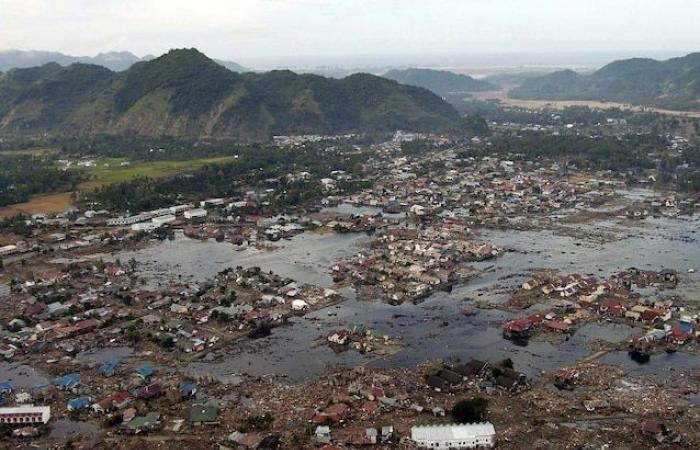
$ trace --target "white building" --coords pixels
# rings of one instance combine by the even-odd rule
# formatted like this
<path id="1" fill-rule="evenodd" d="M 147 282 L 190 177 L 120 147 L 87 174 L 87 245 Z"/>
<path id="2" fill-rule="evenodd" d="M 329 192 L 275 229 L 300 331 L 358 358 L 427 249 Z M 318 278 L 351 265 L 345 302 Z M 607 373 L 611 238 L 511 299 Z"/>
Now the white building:
<path id="1" fill-rule="evenodd" d="M 176 217 L 173 215 L 163 215 L 165 216 L 155 217 L 152 219 L 152 223 L 159 227 L 162 226 L 167 223 L 172 222 L 176 220 Z"/>
<path id="2" fill-rule="evenodd" d="M 158 225 L 152 222 L 139 222 L 141 223 L 136 223 L 131 225 L 131 229 L 134 231 L 152 231 L 158 228 Z"/>
<path id="3" fill-rule="evenodd" d="M 199 218 L 206 217 L 207 215 L 207 211 L 202 208 L 199 208 L 190 210 L 184 212 L 184 218 L 187 219 Z"/>
<path id="4" fill-rule="evenodd" d="M 154 216 L 150 213 L 144 213 L 136 215 L 127 217 L 112 218 L 107 220 L 107 226 L 123 226 L 145 221 L 150 219 Z"/>
<path id="5" fill-rule="evenodd" d="M 0 408 L 0 423 L 13 425 L 46 424 L 51 419 L 50 406 L 20 405 L 22 406 Z"/>
<path id="6" fill-rule="evenodd" d="M 7 246 L 0 247 L 0 256 L 4 256 L 12 254 L 17 252 L 19 248 L 15 245 L 5 245 Z"/>
<path id="7" fill-rule="evenodd" d="M 411 427 L 411 438 L 419 448 L 432 449 L 458 449 L 491 448 L 495 445 L 495 430 L 492 424 L 488 422 L 482 423 L 435 425 L 417 426 Z"/>

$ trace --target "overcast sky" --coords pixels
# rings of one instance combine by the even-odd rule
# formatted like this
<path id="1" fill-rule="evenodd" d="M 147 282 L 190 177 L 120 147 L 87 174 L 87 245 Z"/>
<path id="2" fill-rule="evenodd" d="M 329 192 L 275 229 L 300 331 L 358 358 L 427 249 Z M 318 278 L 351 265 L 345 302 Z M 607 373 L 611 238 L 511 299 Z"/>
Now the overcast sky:
<path id="1" fill-rule="evenodd" d="M 173 47 L 196 47 L 211 56 L 251 63 L 286 63 L 304 55 L 318 62 L 359 55 L 397 55 L 513 53 L 566 53 L 599 52 L 627 54 L 681 53 L 700 50 L 700 0 L 0 0 L 0 48 L 53 50 L 75 55 L 90 55 L 111 50 L 129 50 L 139 55 L 160 54 Z"/>

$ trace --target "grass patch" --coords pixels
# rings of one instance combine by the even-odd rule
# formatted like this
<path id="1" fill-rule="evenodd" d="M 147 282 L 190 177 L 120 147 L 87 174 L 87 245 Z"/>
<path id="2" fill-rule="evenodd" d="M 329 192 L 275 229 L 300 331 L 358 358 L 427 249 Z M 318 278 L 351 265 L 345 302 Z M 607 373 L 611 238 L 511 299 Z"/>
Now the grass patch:
<path id="1" fill-rule="evenodd" d="M 170 160 L 147 162 L 134 162 L 127 165 L 121 165 L 128 160 L 125 158 L 101 158 L 96 162 L 96 166 L 89 169 L 88 172 L 91 180 L 81 185 L 81 189 L 88 187 L 97 187 L 103 185 L 124 182 L 140 177 L 159 178 L 170 176 L 185 171 L 194 170 L 208 164 L 219 164 L 229 162 L 234 160 L 235 156 L 225 156 L 221 157 L 205 158 L 186 160 Z"/>

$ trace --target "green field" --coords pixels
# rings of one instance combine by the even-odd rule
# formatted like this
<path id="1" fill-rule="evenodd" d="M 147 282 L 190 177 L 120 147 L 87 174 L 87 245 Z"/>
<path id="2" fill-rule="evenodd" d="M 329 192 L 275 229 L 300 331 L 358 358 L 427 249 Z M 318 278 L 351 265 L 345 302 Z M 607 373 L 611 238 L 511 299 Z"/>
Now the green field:
<path id="1" fill-rule="evenodd" d="M 96 187 L 102 185 L 128 181 L 140 177 L 159 178 L 169 176 L 181 172 L 196 169 L 207 164 L 219 164 L 229 162 L 234 160 L 234 156 L 226 156 L 222 157 L 205 158 L 186 160 L 170 160 L 147 162 L 136 162 L 122 166 L 121 164 L 128 160 L 125 158 L 101 158 L 95 162 L 97 166 L 87 169 L 91 180 L 81 185 L 81 189 Z"/>

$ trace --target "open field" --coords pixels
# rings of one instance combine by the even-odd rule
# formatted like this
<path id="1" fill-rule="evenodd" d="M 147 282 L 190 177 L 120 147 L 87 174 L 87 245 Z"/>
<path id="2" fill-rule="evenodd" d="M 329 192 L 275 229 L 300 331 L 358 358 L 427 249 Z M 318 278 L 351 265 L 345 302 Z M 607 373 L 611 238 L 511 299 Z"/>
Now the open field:
<path id="1" fill-rule="evenodd" d="M 525 100 L 509 98 L 506 91 L 487 91 L 483 92 L 473 93 L 474 98 L 484 100 L 491 99 L 498 100 L 503 106 L 533 109 L 542 109 L 546 108 L 555 109 L 562 109 L 573 106 L 585 106 L 594 109 L 606 109 L 617 108 L 641 112 L 652 112 L 675 116 L 693 118 L 700 118 L 700 112 L 696 111 L 687 111 L 671 110 L 644 106 L 634 105 L 612 102 L 569 100 L 556 101 L 546 100 Z"/>
<path id="2" fill-rule="evenodd" d="M 196 169 L 206 164 L 220 164 L 234 160 L 233 155 L 224 157 L 204 158 L 188 160 L 176 160 L 135 163 L 122 166 L 126 158 L 101 158 L 95 167 L 87 169 L 91 179 L 82 183 L 78 186 L 78 191 L 88 191 L 104 185 L 127 181 L 140 177 L 160 178 L 173 175 L 182 172 Z M 37 213 L 58 213 L 66 211 L 72 207 L 71 192 L 55 193 L 37 196 L 29 201 L 0 208 L 0 219 L 20 213 L 32 214 Z M 49 149 L 37 149 L 34 151 L 46 151 Z"/>
<path id="3" fill-rule="evenodd" d="M 3 218 L 15 215 L 19 213 L 29 214 L 40 213 L 58 213 L 63 212 L 71 208 L 73 204 L 71 198 L 71 192 L 66 192 L 62 193 L 56 193 L 38 196 L 26 202 L 7 206 L 0 208 L 0 218 Z"/>
<path id="4" fill-rule="evenodd" d="M 234 156 L 223 156 L 225 157 L 204 158 L 188 160 L 173 160 L 133 163 L 128 165 L 121 165 L 127 159 L 123 158 L 102 158 L 98 161 L 96 166 L 89 169 L 90 180 L 80 185 L 80 190 L 90 189 L 104 185 L 128 181 L 138 177 L 160 178 L 173 175 L 186 170 L 195 170 L 207 164 L 219 164 L 229 162 L 233 160 Z"/>

